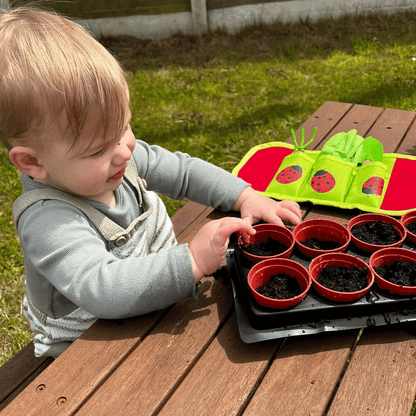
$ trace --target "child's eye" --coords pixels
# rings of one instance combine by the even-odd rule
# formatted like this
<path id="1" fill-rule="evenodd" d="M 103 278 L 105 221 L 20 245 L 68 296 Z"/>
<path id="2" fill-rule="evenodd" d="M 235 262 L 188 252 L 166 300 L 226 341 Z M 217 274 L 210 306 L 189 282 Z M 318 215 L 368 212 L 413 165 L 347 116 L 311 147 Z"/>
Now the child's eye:
<path id="1" fill-rule="evenodd" d="M 105 154 L 106 149 L 104 148 L 101 149 L 97 152 L 93 154 L 90 155 L 90 157 L 97 157 L 103 154 Z"/>

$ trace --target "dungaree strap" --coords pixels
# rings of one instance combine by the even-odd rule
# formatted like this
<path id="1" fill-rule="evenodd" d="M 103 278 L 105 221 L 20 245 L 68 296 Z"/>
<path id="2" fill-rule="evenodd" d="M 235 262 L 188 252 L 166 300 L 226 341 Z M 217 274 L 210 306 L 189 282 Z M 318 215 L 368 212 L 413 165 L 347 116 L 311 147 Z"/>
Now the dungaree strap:
<path id="1" fill-rule="evenodd" d="M 152 212 L 153 208 L 147 196 L 142 182 L 139 178 L 136 164 L 131 157 L 126 170 L 125 177 L 136 189 L 138 194 L 139 204 L 143 206 L 144 212 L 125 230 L 102 213 L 92 206 L 76 197 L 62 191 L 55 189 L 40 189 L 31 191 L 23 194 L 13 203 L 13 216 L 16 227 L 19 217 L 28 207 L 41 200 L 59 200 L 73 205 L 85 214 L 105 239 L 112 245 L 120 245 L 116 242 L 121 241 L 126 241 L 135 230 L 137 221 L 141 221 L 149 216 Z M 119 238 L 124 236 L 124 240 Z"/>

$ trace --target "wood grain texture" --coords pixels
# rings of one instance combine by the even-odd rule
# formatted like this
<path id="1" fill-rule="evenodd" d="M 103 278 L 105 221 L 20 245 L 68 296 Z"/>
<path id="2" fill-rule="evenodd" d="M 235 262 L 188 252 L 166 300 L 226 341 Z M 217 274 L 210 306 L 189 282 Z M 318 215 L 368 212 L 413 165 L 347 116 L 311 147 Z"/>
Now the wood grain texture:
<path id="1" fill-rule="evenodd" d="M 243 414 L 245 416 L 270 415 L 289 416 L 303 416 L 322 415 L 327 407 L 342 371 L 346 360 L 359 331 L 353 331 L 346 333 L 319 334 L 319 336 L 295 337 L 288 340 L 280 353 L 271 366 L 258 389 Z"/>
<path id="2" fill-rule="evenodd" d="M 132 414 L 148 415 L 155 414 L 173 392 L 214 338 L 218 330 L 219 325 L 225 320 L 232 304 L 231 292 L 229 288 L 225 288 L 222 281 L 213 281 L 213 278 L 207 278 L 201 286 L 199 301 L 189 300 L 177 304 L 144 341 L 129 356 L 100 388 L 100 394 L 92 397 L 76 415 L 119 415 Z M 99 407 L 102 402 L 106 403 L 106 407 Z M 123 386 L 121 392 L 119 386 Z"/>
<path id="3" fill-rule="evenodd" d="M 252 345 L 244 344 L 239 338 L 235 315 L 233 315 L 197 363 L 160 412 L 159 416 L 182 415 L 215 416 L 231 416 L 240 414 L 252 392 L 266 370 L 270 361 L 279 345 L 279 342 L 272 342 L 264 344 Z"/>
<path id="4" fill-rule="evenodd" d="M 342 382 L 328 413 L 328 416 L 362 415 L 409 416 L 411 411 L 416 392 L 416 337 L 404 331 L 399 331 L 391 327 L 381 328 L 374 331 L 365 330 L 355 351 Z"/>
<path id="5" fill-rule="evenodd" d="M 36 358 L 34 355 L 34 351 L 33 342 L 30 342 L 17 354 L 0 368 L 0 411 L 15 397 L 40 373 L 50 364 L 53 362 L 53 358 Z"/>

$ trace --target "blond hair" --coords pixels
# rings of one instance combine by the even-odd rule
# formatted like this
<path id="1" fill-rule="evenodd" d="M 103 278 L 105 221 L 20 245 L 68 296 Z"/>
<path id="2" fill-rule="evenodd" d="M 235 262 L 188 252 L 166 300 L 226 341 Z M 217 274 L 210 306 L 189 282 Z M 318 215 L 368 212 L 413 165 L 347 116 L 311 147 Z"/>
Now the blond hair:
<path id="1" fill-rule="evenodd" d="M 103 140 L 109 135 L 120 137 L 125 126 L 129 102 L 128 89 L 124 72 L 115 58 L 81 26 L 63 17 L 56 14 L 30 8 L 20 8 L 0 14 L 0 138 L 8 149 L 15 145 L 34 145 L 38 134 L 46 128 L 48 123 L 64 118 L 66 126 L 65 131 L 75 142 L 80 134 L 88 116 L 94 111 L 96 125 Z"/>

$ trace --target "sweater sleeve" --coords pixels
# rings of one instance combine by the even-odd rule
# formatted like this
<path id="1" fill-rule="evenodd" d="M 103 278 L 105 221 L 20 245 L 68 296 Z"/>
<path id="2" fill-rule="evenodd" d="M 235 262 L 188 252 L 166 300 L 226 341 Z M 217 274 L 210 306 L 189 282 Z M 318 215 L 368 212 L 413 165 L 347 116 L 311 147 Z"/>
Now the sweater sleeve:
<path id="1" fill-rule="evenodd" d="M 173 153 L 159 146 L 151 146 L 144 142 L 138 140 L 133 156 L 138 167 L 140 176 L 146 180 L 149 190 L 153 190 L 174 199 L 180 199 L 187 198 L 193 201 L 224 211 L 230 211 L 241 193 L 248 185 L 245 181 L 220 168 L 200 159 L 191 157 L 187 154 L 179 152 Z"/>
<path id="2" fill-rule="evenodd" d="M 194 295 L 195 286 L 190 258 L 187 245 L 180 245 L 141 257 L 130 257 L 119 259 L 106 249 L 104 242 L 83 214 L 75 208 L 64 203 L 56 201 L 45 201 L 35 203 L 22 214 L 19 220 L 18 229 L 24 254 L 28 289 L 36 298 L 36 304 L 41 306 L 42 311 L 55 319 L 62 316 L 62 295 L 74 304 L 99 318 L 115 319 L 140 315 L 169 306 L 183 299 Z"/>

